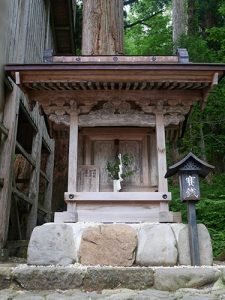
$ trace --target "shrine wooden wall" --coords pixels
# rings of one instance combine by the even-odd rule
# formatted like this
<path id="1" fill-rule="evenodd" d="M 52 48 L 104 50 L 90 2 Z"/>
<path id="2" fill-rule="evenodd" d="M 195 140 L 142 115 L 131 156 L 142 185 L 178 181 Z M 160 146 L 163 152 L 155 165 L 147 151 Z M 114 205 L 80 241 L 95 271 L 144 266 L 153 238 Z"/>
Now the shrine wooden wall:
<path id="1" fill-rule="evenodd" d="M 19 103 L 22 99 L 26 101 L 24 96 L 17 86 L 13 85 L 4 75 L 4 65 L 10 63 L 39 63 L 43 62 L 43 54 L 45 49 L 49 48 L 53 48 L 53 39 L 50 24 L 50 0 L 1 0 L 0 3 L 0 125 L 2 129 L 0 137 L 0 177 L 4 179 L 4 184 L 2 184 L 0 192 L 1 208 L 1 215 L 0 234 L 0 248 L 4 246 L 7 238 L 7 230 L 10 211 L 12 211 L 11 202 L 12 178 L 12 166 L 16 145 L 18 110 L 19 112 Z"/>
<path id="2" fill-rule="evenodd" d="M 8 63 L 34 63 L 43 62 L 43 53 L 44 49 L 53 48 L 53 40 L 50 25 L 50 1 L 48 0 L 5 0 L 1 0 L 0 3 L 0 116 L 2 115 L 4 107 L 4 79 L 3 66 Z"/>

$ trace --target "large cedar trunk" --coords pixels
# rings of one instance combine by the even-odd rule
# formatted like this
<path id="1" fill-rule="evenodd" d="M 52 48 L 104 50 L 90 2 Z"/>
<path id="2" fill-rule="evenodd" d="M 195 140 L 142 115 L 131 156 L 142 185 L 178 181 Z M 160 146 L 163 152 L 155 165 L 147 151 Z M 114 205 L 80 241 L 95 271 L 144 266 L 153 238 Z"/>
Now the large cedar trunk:
<path id="1" fill-rule="evenodd" d="M 186 9 L 185 0 L 173 0 L 173 41 L 175 45 L 175 46 L 179 46 L 179 40 L 182 34 L 184 34 L 186 31 L 186 20 L 187 22 Z"/>
<path id="2" fill-rule="evenodd" d="M 123 0 L 83 0 L 83 23 L 82 46 L 82 55 L 108 55 L 123 54 L 123 27 L 124 29 L 123 20 Z"/>

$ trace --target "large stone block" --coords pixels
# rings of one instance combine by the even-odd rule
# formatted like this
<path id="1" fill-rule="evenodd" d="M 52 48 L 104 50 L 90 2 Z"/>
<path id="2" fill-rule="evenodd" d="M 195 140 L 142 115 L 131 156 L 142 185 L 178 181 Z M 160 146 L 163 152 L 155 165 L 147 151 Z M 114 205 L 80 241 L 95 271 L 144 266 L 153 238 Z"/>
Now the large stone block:
<path id="1" fill-rule="evenodd" d="M 140 226 L 138 234 L 138 245 L 136 257 L 136 264 L 144 266 L 172 266 L 177 264 L 177 257 L 178 255 L 176 246 L 176 242 L 174 234 L 169 224 L 144 224 Z"/>
<path id="2" fill-rule="evenodd" d="M 199 268 L 195 267 L 187 268 L 178 267 L 176 268 L 159 268 L 155 270 L 155 280 L 154 287 L 159 290 L 170 291 L 175 291 L 181 288 L 199 288 L 210 285 L 216 282 L 222 273 L 218 270 L 210 268 L 203 268 L 199 267 Z"/>
<path id="3" fill-rule="evenodd" d="M 178 264 L 183 265 L 191 265 L 190 248 L 189 244 L 188 225 L 186 224 L 171 224 L 171 227 L 173 230 L 176 238 L 178 251 Z M 200 253 L 200 264 L 203 265 L 212 265 L 213 261 L 213 255 L 210 235 L 206 227 L 202 224 L 198 224 L 199 249 Z"/>
<path id="4" fill-rule="evenodd" d="M 79 260 L 78 254 L 82 237 L 84 231 L 88 229 L 89 228 L 98 228 L 100 224 L 98 223 L 91 223 L 77 222 L 79 223 L 70 224 L 71 227 L 73 231 L 73 236 L 75 243 L 75 254 L 76 262 L 80 261 Z"/>
<path id="5" fill-rule="evenodd" d="M 73 230 L 69 224 L 64 224 L 48 223 L 41 226 L 37 226 L 33 231 L 31 237 L 28 247 L 28 256 L 27 260 L 28 264 L 37 265 L 66 265 L 74 263 L 76 258 L 76 250 L 74 238 L 73 234 Z"/>
<path id="6" fill-rule="evenodd" d="M 135 259 L 135 250 L 137 246 L 137 238 L 136 231 L 132 227 L 128 225 L 113 224 L 111 225 L 101 225 L 96 228 L 90 228 L 84 231 L 82 237 L 79 252 L 79 263 L 86 265 L 97 265 L 126 266 L 131 266 Z"/>
<path id="7" fill-rule="evenodd" d="M 128 268 L 124 267 L 105 267 L 101 268 L 97 267 L 88 267 L 87 270 L 84 281 L 84 288 L 87 290 L 101 290 L 105 289 L 126 288 L 130 289 L 139 290 L 149 288 L 153 286 L 154 280 L 154 271 L 150 268 L 140 268 L 132 267 Z"/>
<path id="8" fill-rule="evenodd" d="M 13 280 L 19 284 L 22 288 L 29 290 L 51 290 L 59 289 L 63 290 L 80 288 L 82 286 L 86 271 L 85 269 L 69 267 L 64 267 L 60 266 L 56 267 L 49 266 L 35 267 L 28 267 L 30 266 L 21 268 L 19 267 L 14 269 L 12 274 Z"/>

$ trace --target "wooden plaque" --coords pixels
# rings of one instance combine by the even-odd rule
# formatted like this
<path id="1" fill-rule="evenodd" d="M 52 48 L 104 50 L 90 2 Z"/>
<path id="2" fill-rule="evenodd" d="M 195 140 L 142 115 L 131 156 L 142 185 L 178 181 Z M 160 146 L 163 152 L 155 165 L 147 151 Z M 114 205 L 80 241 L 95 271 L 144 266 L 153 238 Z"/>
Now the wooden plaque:
<path id="1" fill-rule="evenodd" d="M 78 171 L 78 191 L 81 192 L 99 192 L 99 167 L 94 165 L 80 165 Z"/>

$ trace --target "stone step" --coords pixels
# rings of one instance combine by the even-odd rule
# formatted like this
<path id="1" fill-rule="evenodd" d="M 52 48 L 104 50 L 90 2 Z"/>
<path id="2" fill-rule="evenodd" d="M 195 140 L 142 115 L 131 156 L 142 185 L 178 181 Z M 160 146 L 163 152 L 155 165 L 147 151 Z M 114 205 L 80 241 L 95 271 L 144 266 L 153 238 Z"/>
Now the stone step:
<path id="1" fill-rule="evenodd" d="M 120 289 L 122 288 L 134 290 L 141 290 L 152 289 L 161 291 L 172 292 L 185 288 L 206 289 L 214 290 L 218 289 L 222 289 L 225 296 L 225 266 L 201 267 L 117 267 L 83 266 L 78 264 L 66 266 L 30 266 L 23 264 L 13 267 L 2 264 L 0 267 L 0 290 L 13 287 L 22 288 L 25 290 L 67 290 L 76 289 L 88 291 L 101 291 L 107 289 Z"/>
<path id="2" fill-rule="evenodd" d="M 29 291 L 14 289 L 8 289 L 0 291 L 0 299 L 3 300 L 69 300 L 224 300 L 224 290 L 217 289 L 212 291 L 208 290 L 186 289 L 181 289 L 175 292 L 170 292 L 160 291 L 153 289 L 141 290 L 143 291 L 126 289 L 109 290 L 89 292 L 82 291 L 76 290 L 70 290 L 64 291 L 58 290 L 56 291 L 52 290 L 42 291 L 44 290 L 36 291 Z"/>

